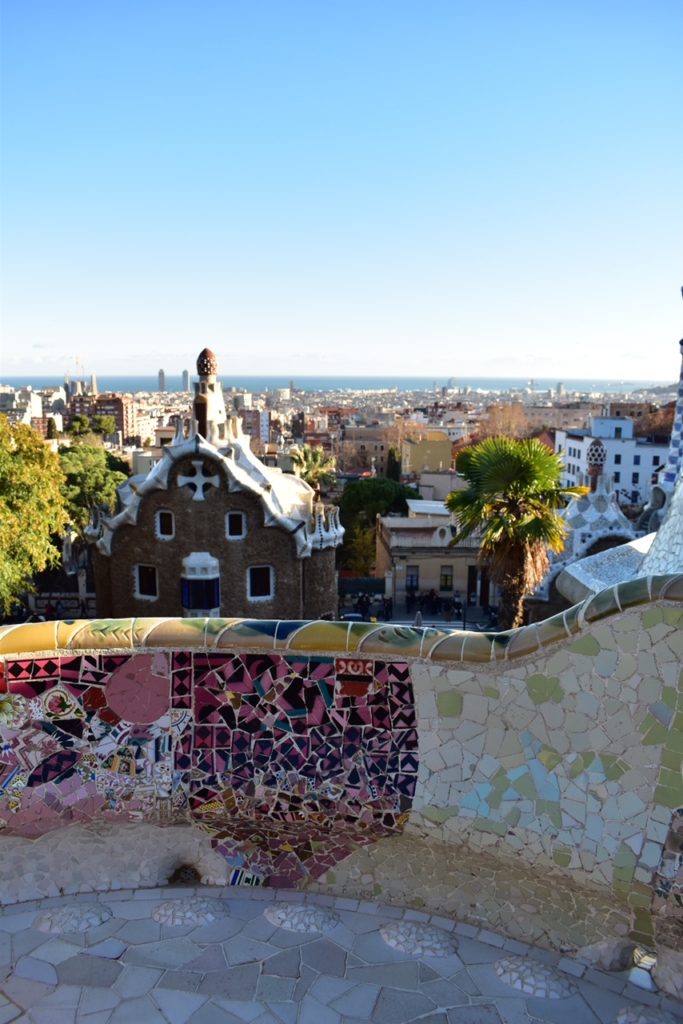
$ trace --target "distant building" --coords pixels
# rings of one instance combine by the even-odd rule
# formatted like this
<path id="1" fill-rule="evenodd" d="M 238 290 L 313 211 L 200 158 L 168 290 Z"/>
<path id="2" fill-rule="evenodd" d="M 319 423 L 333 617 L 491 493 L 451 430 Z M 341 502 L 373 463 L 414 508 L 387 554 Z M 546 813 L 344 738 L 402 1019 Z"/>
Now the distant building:
<path id="1" fill-rule="evenodd" d="M 396 430 L 392 427 L 375 425 L 377 426 L 346 426 L 343 431 L 343 441 L 341 447 L 341 461 L 343 466 L 346 470 L 367 471 L 374 465 L 378 475 L 385 476 L 388 453 L 391 447 L 396 445 Z"/>
<path id="2" fill-rule="evenodd" d="M 607 408 L 607 416 L 614 418 L 622 418 L 627 417 L 635 421 L 656 411 L 657 406 L 650 402 L 640 402 L 623 399 L 618 399 L 609 402 Z"/>
<path id="3" fill-rule="evenodd" d="M 166 378 L 165 371 L 161 368 L 158 372 L 158 391 L 161 393 L 165 393 L 167 389 L 166 388 Z"/>
<path id="4" fill-rule="evenodd" d="M 412 611 L 414 599 L 421 594 L 435 593 L 446 609 L 456 600 L 467 607 L 481 606 L 485 607 L 495 603 L 495 590 L 489 581 L 486 567 L 479 563 L 479 539 L 473 535 L 453 547 L 452 517 L 442 501 L 408 500 L 408 516 L 377 517 L 375 576 L 384 577 L 389 583 L 387 589 L 391 594 L 395 608 L 399 614 Z"/>
<path id="5" fill-rule="evenodd" d="M 182 389 L 185 393 L 190 390 L 190 376 L 188 370 L 183 370 L 182 375 Z"/>
<path id="6" fill-rule="evenodd" d="M 271 411 L 267 409 L 255 409 L 243 408 L 239 412 L 243 427 L 244 432 L 254 439 L 258 439 L 264 445 L 270 441 Z"/>
<path id="7" fill-rule="evenodd" d="M 625 417 L 592 417 L 589 421 L 589 428 L 581 430 L 556 431 L 555 450 L 561 454 L 565 465 L 564 482 L 570 486 L 585 485 L 589 479 L 588 453 L 593 440 L 600 439 L 607 454 L 603 470 L 607 487 L 612 486 L 622 504 L 644 504 L 649 500 L 653 480 L 666 462 L 669 446 L 665 444 L 655 444 L 634 435 L 634 421 Z"/>
<path id="8" fill-rule="evenodd" d="M 84 415 L 90 417 L 97 415 L 112 415 L 116 422 L 116 430 L 120 432 L 124 443 L 141 443 L 137 402 L 132 396 L 113 392 L 100 394 L 96 396 L 79 394 L 74 395 L 69 402 L 68 418 L 69 424 L 75 415 Z"/>
<path id="9" fill-rule="evenodd" d="M 581 560 L 603 551 L 623 545 L 634 540 L 637 535 L 636 527 L 624 514 L 618 504 L 616 493 L 609 490 L 604 475 L 608 454 L 602 439 L 596 438 L 591 441 L 586 454 L 588 493 L 573 497 L 566 507 L 559 512 L 566 529 L 564 549 L 560 552 L 550 554 L 549 569 L 544 579 L 526 605 L 530 620 L 542 619 L 567 607 L 567 603 L 557 591 L 556 581 L 566 568 Z"/>
<path id="10" fill-rule="evenodd" d="M 234 395 L 233 400 L 234 407 L 237 411 L 241 411 L 243 409 L 251 409 L 253 405 L 253 395 L 249 392 L 239 392 Z"/>
<path id="11" fill-rule="evenodd" d="M 681 363 L 673 425 L 665 459 L 661 461 L 661 469 L 651 489 L 650 499 L 637 524 L 639 529 L 651 531 L 645 535 L 608 551 L 600 551 L 567 565 L 557 578 L 555 586 L 568 603 L 574 603 L 615 583 L 658 574 L 683 573 L 683 339 L 679 344 Z"/>
<path id="12" fill-rule="evenodd" d="M 577 401 L 558 404 L 527 404 L 523 408 L 527 432 L 543 429 L 583 429 L 587 427 L 591 416 L 601 415 L 603 408 L 602 403 L 589 401 Z"/>
<path id="13" fill-rule="evenodd" d="M 442 431 L 437 430 L 425 432 L 421 438 L 408 438 L 403 441 L 401 447 L 401 471 L 404 476 L 417 476 L 425 471 L 439 472 L 450 470 L 452 462 L 452 444 L 450 440 Z"/>
<path id="14" fill-rule="evenodd" d="M 432 472 L 422 472 L 416 485 L 423 498 L 432 501 L 445 501 L 449 494 L 455 491 L 464 489 L 466 485 L 465 479 L 454 470 Z"/>
<path id="15" fill-rule="evenodd" d="M 144 477 L 131 478 L 119 491 L 120 507 L 116 515 L 96 517 L 88 533 L 93 549 L 98 616 L 233 616 L 251 618 L 313 618 L 336 611 L 335 549 L 344 539 L 336 510 L 315 501 L 315 491 L 300 479 L 263 464 L 250 449 L 250 438 L 242 433 L 240 418 L 226 414 L 216 357 L 206 348 L 198 358 L 192 421 L 187 426 L 179 419 L 174 439 L 162 446 L 159 460 Z"/>
<path id="16" fill-rule="evenodd" d="M 43 400 L 41 395 L 28 387 L 17 389 L 4 385 L 0 390 L 0 413 L 4 413 L 11 423 L 18 424 L 31 425 L 33 420 L 39 421 L 43 416 Z"/>

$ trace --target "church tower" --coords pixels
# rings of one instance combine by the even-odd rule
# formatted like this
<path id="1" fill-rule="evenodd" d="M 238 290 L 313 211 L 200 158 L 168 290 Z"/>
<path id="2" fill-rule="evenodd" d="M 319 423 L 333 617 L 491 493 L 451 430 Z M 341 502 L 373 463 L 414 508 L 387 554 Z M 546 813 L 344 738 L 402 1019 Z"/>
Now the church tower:
<path id="1" fill-rule="evenodd" d="M 212 444 L 218 447 L 220 441 L 226 439 L 226 425 L 227 419 L 221 383 L 217 380 L 218 364 L 216 356 L 210 349 L 204 348 L 197 358 L 197 371 L 199 379 L 194 385 L 194 396 L 193 405 L 194 427 L 199 434 Z"/>

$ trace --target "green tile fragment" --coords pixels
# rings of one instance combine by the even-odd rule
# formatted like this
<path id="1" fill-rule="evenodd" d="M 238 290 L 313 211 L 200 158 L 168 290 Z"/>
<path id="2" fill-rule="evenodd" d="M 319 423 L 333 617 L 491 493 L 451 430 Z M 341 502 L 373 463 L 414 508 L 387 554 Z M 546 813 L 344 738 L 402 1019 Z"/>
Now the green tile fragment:
<path id="1" fill-rule="evenodd" d="M 569 867 L 571 860 L 571 850 L 565 847 L 557 846 L 553 850 L 552 858 L 555 864 L 556 864 L 560 867 Z"/>
<path id="2" fill-rule="evenodd" d="M 652 935 L 652 918 L 650 912 L 642 908 L 636 908 L 634 914 L 634 931 L 637 931 L 643 935 Z"/>
<path id="3" fill-rule="evenodd" d="M 588 769 L 595 759 L 595 754 L 592 752 L 585 752 L 578 755 L 576 759 L 572 764 L 569 770 L 569 777 L 574 780 L 579 774 Z"/>
<path id="4" fill-rule="evenodd" d="M 634 851 L 626 844 L 622 843 L 619 847 L 614 858 L 614 863 L 615 867 L 620 868 L 629 867 L 633 869 L 635 867 L 637 859 Z"/>
<path id="5" fill-rule="evenodd" d="M 605 776 L 608 781 L 616 781 L 622 777 L 630 767 L 629 765 L 617 758 L 610 764 L 605 766 Z"/>
<path id="6" fill-rule="evenodd" d="M 676 702 L 677 692 L 674 687 L 664 687 L 663 690 L 661 699 L 664 704 L 672 710 L 676 710 Z"/>
<path id="7" fill-rule="evenodd" d="M 498 822 L 483 818 L 475 818 L 473 824 L 477 830 L 497 834 L 501 836 L 505 835 L 507 831 L 507 824 L 504 822 Z"/>
<path id="8" fill-rule="evenodd" d="M 659 782 L 663 786 L 668 789 L 678 790 L 680 794 L 680 798 L 683 802 L 683 777 L 680 770 L 672 769 L 668 767 L 660 767 Z"/>
<path id="9" fill-rule="evenodd" d="M 440 715 L 447 717 L 456 717 L 462 715 L 463 703 L 463 698 L 462 693 L 447 691 L 437 694 L 436 698 L 437 706 Z"/>
<path id="10" fill-rule="evenodd" d="M 488 686 L 483 688 L 483 692 L 485 696 L 495 699 L 500 699 L 500 694 L 499 690 L 492 686 Z"/>
<path id="11" fill-rule="evenodd" d="M 668 729 L 661 724 L 655 721 L 655 724 L 647 731 L 642 740 L 643 745 L 656 745 L 665 743 L 668 735 Z"/>
<path id="12" fill-rule="evenodd" d="M 528 772 L 511 782 L 511 787 L 515 789 L 520 795 L 528 799 L 535 799 L 537 795 L 536 788 L 532 776 Z"/>
<path id="13" fill-rule="evenodd" d="M 527 691 L 533 703 L 536 705 L 549 701 L 559 704 L 564 696 L 564 692 L 560 684 L 559 677 L 551 676 L 547 676 L 540 674 L 533 674 L 527 678 L 526 683 Z"/>
<path id="14" fill-rule="evenodd" d="M 651 607 L 644 610 L 642 617 L 642 623 L 644 628 L 650 628 L 664 621 L 663 609 L 655 607 Z"/>
<path id="15" fill-rule="evenodd" d="M 538 753 L 538 758 L 548 771 L 552 771 L 562 762 L 562 756 L 550 748 L 546 747 Z"/>
<path id="16" fill-rule="evenodd" d="M 655 790 L 655 802 L 670 808 L 677 808 L 683 801 L 683 794 L 680 787 L 675 788 L 658 785 Z"/>
<path id="17" fill-rule="evenodd" d="M 650 595 L 647 577 L 640 577 L 618 585 L 619 602 L 624 609 L 630 607 L 641 604 L 649 604 L 650 600 Z"/>
<path id="18" fill-rule="evenodd" d="M 666 743 L 667 750 L 677 752 L 683 754 L 683 732 L 679 731 L 670 730 Z"/>
<path id="19" fill-rule="evenodd" d="M 452 817 L 457 816 L 459 809 L 457 806 L 442 808 L 430 806 L 422 809 L 422 813 L 424 817 L 436 823 L 442 823 Z"/>
<path id="20" fill-rule="evenodd" d="M 683 754 L 678 751 L 665 748 L 661 756 L 661 765 L 678 773 L 680 773 L 683 767 Z"/>
<path id="21" fill-rule="evenodd" d="M 643 893 L 631 890 L 628 901 L 630 906 L 635 908 L 638 907 L 649 910 L 652 900 L 652 892 Z"/>
<path id="22" fill-rule="evenodd" d="M 600 646 L 597 640 L 592 635 L 588 634 L 579 638 L 568 645 L 567 649 L 572 652 L 590 656 L 597 656 L 600 652 Z"/>
<path id="23" fill-rule="evenodd" d="M 540 816 L 545 814 L 558 830 L 562 828 L 562 817 L 560 805 L 558 802 L 542 800 L 535 801 L 535 813 Z"/>

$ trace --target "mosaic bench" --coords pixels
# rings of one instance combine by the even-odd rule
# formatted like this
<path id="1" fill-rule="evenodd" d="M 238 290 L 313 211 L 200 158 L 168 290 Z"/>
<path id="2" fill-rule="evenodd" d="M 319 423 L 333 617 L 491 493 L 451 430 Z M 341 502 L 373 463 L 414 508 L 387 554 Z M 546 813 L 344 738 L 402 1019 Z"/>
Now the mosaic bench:
<path id="1" fill-rule="evenodd" d="M 629 931 L 639 942 L 653 944 L 656 918 L 668 921 L 667 943 L 676 944 L 681 894 L 683 703 L 681 684 L 683 576 L 641 579 L 614 587 L 546 621 L 501 635 L 359 623 L 204 619 L 153 619 L 65 621 L 0 627 L 0 898 L 5 902 L 81 889 L 164 881 L 183 859 L 202 861 L 204 878 L 374 896 L 459 915 L 553 945 L 575 945 Z"/>

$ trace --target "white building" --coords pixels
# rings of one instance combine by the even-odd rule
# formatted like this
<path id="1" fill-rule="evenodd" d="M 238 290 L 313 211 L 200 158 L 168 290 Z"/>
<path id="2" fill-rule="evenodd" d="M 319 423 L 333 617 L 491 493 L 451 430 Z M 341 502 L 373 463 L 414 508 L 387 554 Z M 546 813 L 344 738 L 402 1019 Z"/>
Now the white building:
<path id="1" fill-rule="evenodd" d="M 555 451 L 562 456 L 565 465 L 564 482 L 568 485 L 585 485 L 589 483 L 587 453 L 593 440 L 599 438 L 608 453 L 603 471 L 604 477 L 617 495 L 621 504 L 645 504 L 649 499 L 653 480 L 667 461 L 668 445 L 651 443 L 634 435 L 634 421 L 623 417 L 602 417 L 592 416 L 587 429 L 557 430 L 555 441 Z"/>

